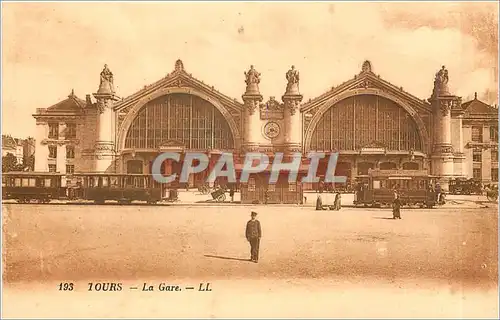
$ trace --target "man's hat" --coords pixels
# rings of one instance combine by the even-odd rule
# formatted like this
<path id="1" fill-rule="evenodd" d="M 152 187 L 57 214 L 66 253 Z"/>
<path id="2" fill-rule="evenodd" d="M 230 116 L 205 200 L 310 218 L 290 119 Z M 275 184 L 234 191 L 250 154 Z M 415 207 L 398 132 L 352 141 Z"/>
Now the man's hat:
<path id="1" fill-rule="evenodd" d="M 257 212 L 252 211 L 251 214 L 251 216 L 257 216 Z"/>

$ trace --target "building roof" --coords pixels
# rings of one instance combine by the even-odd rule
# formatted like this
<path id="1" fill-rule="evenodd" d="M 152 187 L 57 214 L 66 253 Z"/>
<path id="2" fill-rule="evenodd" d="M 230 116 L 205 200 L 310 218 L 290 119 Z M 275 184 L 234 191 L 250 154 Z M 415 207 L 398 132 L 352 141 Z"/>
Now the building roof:
<path id="1" fill-rule="evenodd" d="M 482 116 L 494 116 L 498 117 L 498 108 L 489 105 L 482 101 L 477 98 L 477 93 L 475 93 L 475 97 L 473 100 L 466 102 L 462 104 L 462 107 L 465 112 L 465 116 L 468 117 L 472 117 L 481 115 Z"/>
<path id="2" fill-rule="evenodd" d="M 51 106 L 46 109 L 46 112 L 80 112 L 85 107 L 86 103 L 87 102 L 81 99 L 80 99 L 75 95 L 73 89 L 67 99 L 61 101 Z"/>
<path id="3" fill-rule="evenodd" d="M 22 145 L 22 141 L 21 139 L 13 138 L 12 136 L 8 135 L 2 135 L 2 149 L 16 149 L 16 147 Z"/>

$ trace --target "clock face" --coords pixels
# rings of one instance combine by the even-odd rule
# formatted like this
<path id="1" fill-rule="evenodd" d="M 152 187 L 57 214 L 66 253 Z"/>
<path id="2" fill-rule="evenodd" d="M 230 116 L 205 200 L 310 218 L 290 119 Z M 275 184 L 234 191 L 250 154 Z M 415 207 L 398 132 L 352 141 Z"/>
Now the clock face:
<path id="1" fill-rule="evenodd" d="M 280 129 L 279 125 L 275 122 L 269 122 L 265 125 L 264 130 L 264 134 L 269 138 L 275 138 L 279 135 L 280 131 Z"/>

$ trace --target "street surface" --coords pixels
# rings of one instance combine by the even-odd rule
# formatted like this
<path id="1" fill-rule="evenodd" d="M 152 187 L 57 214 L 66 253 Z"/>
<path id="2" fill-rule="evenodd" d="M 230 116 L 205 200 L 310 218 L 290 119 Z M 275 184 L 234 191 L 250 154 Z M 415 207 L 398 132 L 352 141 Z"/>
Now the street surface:
<path id="1" fill-rule="evenodd" d="M 68 315 L 51 303 L 56 296 L 58 302 L 83 308 L 88 304 L 93 306 L 83 314 L 88 317 L 98 317 L 106 313 L 115 317 L 242 317 L 411 317 L 494 317 L 498 312 L 498 229 L 496 205 L 485 208 L 450 208 L 402 210 L 402 220 L 393 220 L 390 209 L 345 208 L 340 211 L 315 211 L 311 207 L 257 206 L 208 206 L 204 207 L 33 205 L 4 204 L 4 294 L 4 316 L 39 316 L 56 317 Z M 86 292 L 86 283 L 99 281 L 141 286 L 145 282 L 190 285 L 211 281 L 213 293 L 168 293 L 169 299 L 162 298 L 166 293 L 116 292 Z M 249 246 L 244 236 L 244 229 L 251 210 L 256 210 L 263 229 L 259 264 L 248 262 Z M 77 288 L 73 293 L 58 292 L 59 282 L 74 282 Z M 165 307 L 152 303 L 159 299 L 165 303 Z M 113 305 L 115 314 L 108 310 Z"/>

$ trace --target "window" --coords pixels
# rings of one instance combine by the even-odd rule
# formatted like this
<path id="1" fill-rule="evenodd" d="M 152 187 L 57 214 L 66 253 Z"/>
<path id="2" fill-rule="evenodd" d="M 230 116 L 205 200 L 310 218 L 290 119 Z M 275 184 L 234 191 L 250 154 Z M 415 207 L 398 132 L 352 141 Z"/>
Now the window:
<path id="1" fill-rule="evenodd" d="M 58 139 L 59 135 L 59 124 L 57 123 L 49 123 L 49 136 L 47 136 L 51 139 Z"/>
<path id="2" fill-rule="evenodd" d="M 294 183 L 290 183 L 289 186 L 289 191 L 294 192 L 296 192 L 296 184 Z"/>
<path id="3" fill-rule="evenodd" d="M 250 178 L 248 182 L 248 191 L 255 191 L 256 189 L 255 183 L 255 179 L 254 178 Z"/>
<path id="4" fill-rule="evenodd" d="M 47 187 L 51 187 L 52 185 L 52 179 L 48 178 L 44 179 L 44 186 Z"/>
<path id="5" fill-rule="evenodd" d="M 492 168 L 491 171 L 491 178 L 492 182 L 498 182 L 498 168 Z"/>
<path id="6" fill-rule="evenodd" d="M 55 172 L 57 171 L 56 166 L 57 165 L 51 164 L 48 165 L 49 171 L 50 172 Z"/>
<path id="7" fill-rule="evenodd" d="M 49 148 L 49 158 L 57 158 L 57 147 L 55 146 L 51 146 L 47 147 Z"/>
<path id="8" fill-rule="evenodd" d="M 115 187 L 119 187 L 119 182 L 118 177 L 113 176 L 111 177 L 110 178 L 110 186 Z"/>
<path id="9" fill-rule="evenodd" d="M 66 129 L 65 138 L 68 139 L 72 139 L 76 138 L 76 124 L 74 123 L 67 123 L 66 125 Z"/>
<path id="10" fill-rule="evenodd" d="M 482 162 L 482 152 L 480 151 L 473 151 L 473 162 Z"/>
<path id="11" fill-rule="evenodd" d="M 490 129 L 490 140 L 496 142 L 498 142 L 498 127 L 496 126 L 491 126 Z"/>
<path id="12" fill-rule="evenodd" d="M 270 192 L 274 192 L 275 190 L 275 185 L 273 184 L 269 184 L 268 187 L 268 191 Z"/>
<path id="13" fill-rule="evenodd" d="M 482 169 L 480 168 L 474 168 L 473 171 L 473 178 L 476 179 L 481 180 L 482 176 Z"/>
<path id="14" fill-rule="evenodd" d="M 15 178 L 15 185 L 16 187 L 20 187 L 21 185 L 21 178 Z"/>
<path id="15" fill-rule="evenodd" d="M 498 162 L 498 150 L 491 150 L 491 161 L 494 162 Z"/>
<path id="16" fill-rule="evenodd" d="M 73 159 L 75 156 L 75 151 L 74 146 L 68 146 L 70 145 L 66 146 L 66 158 L 69 159 Z"/>
<path id="17" fill-rule="evenodd" d="M 475 142 L 481 142 L 483 141 L 483 137 L 482 132 L 483 128 L 480 126 L 473 126 L 472 129 L 472 141 Z"/>
<path id="18" fill-rule="evenodd" d="M 66 165 L 66 173 L 71 174 L 75 173 L 74 172 L 74 165 Z"/>

